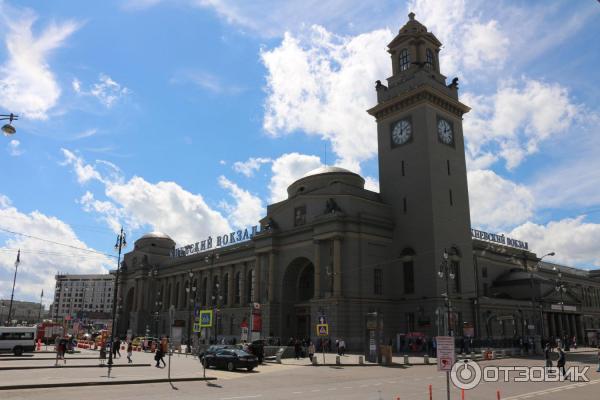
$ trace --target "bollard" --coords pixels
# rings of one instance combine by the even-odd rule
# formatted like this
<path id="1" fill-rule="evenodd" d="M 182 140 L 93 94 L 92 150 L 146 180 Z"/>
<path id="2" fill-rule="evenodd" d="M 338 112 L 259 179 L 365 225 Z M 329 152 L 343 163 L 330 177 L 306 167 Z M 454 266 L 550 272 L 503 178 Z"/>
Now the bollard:
<path id="1" fill-rule="evenodd" d="M 340 358 L 339 354 L 337 357 L 336 355 L 336 365 L 341 365 Z"/>
<path id="2" fill-rule="evenodd" d="M 430 383 L 429 388 L 429 400 L 432 400 L 432 386 Z"/>
<path id="3" fill-rule="evenodd" d="M 475 360 L 475 353 L 472 351 L 470 354 L 470 358 L 473 360 Z"/>
<path id="4" fill-rule="evenodd" d="M 501 391 L 497 390 L 497 400 L 501 400 L 500 392 Z"/>
<path id="5" fill-rule="evenodd" d="M 363 356 L 359 356 L 358 361 L 359 365 L 364 365 L 364 358 Z"/>
<path id="6" fill-rule="evenodd" d="M 317 366 L 318 364 L 317 357 L 315 356 L 313 356 L 311 360 L 312 365 Z"/>
<path id="7" fill-rule="evenodd" d="M 429 357 L 430 356 L 426 355 L 424 357 L 424 364 L 427 364 L 425 365 L 429 364 Z"/>
<path id="8" fill-rule="evenodd" d="M 281 360 L 281 353 L 278 352 L 276 355 L 276 363 L 280 364 L 282 363 Z"/>
<path id="9" fill-rule="evenodd" d="M 409 356 L 405 354 L 404 357 L 404 364 L 407 365 L 409 364 Z"/>

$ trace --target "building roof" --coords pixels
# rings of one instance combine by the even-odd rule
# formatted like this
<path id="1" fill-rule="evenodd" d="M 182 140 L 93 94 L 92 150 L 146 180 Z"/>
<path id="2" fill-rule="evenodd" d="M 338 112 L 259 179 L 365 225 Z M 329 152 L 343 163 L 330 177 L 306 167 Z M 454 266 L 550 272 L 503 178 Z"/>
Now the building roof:
<path id="1" fill-rule="evenodd" d="M 359 175 L 357 174 L 344 168 L 333 166 L 324 166 L 310 171 L 305 174 L 304 174 L 302 178 L 315 175 L 331 173 L 345 173 Z"/>
<path id="2" fill-rule="evenodd" d="M 154 231 L 145 234 L 138 239 L 153 239 L 151 238 L 166 239 L 173 240 L 170 236 L 164 233 L 156 231 Z"/>

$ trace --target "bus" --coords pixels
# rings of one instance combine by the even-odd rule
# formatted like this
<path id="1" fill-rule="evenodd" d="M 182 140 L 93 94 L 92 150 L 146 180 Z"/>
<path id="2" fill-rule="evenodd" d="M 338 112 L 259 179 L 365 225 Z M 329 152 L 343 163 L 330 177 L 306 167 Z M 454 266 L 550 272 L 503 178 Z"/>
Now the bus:
<path id="1" fill-rule="evenodd" d="M 37 327 L 34 326 L 30 327 L 0 327 L 0 352 L 12 352 L 15 356 L 19 356 L 26 352 L 30 352 L 34 351 L 35 347 L 36 333 Z"/>

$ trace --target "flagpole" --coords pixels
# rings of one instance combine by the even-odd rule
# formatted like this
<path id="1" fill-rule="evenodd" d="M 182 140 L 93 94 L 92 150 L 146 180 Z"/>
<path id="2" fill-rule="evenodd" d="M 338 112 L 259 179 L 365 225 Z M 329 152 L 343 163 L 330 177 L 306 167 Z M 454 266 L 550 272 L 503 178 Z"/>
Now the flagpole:
<path id="1" fill-rule="evenodd" d="M 9 325 L 11 324 L 11 316 L 13 303 L 15 286 L 18 267 L 18 266 L 20 262 L 20 248 L 18 251 L 17 258 L 15 262 L 15 271 L 14 275 L 13 282 L 11 297 L 9 307 L 8 316 L 7 320 Z"/>

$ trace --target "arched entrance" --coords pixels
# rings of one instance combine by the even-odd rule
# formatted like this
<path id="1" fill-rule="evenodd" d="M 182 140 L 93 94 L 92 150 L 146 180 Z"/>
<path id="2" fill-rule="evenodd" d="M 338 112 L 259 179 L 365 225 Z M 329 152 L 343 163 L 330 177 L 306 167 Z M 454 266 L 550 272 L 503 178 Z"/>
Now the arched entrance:
<path id="1" fill-rule="evenodd" d="M 311 310 L 310 301 L 314 295 L 314 266 L 312 262 L 306 258 L 298 258 L 289 264 L 284 275 L 282 290 L 282 340 L 285 341 L 292 337 L 297 338 L 308 338 L 312 335 L 311 324 Z"/>

